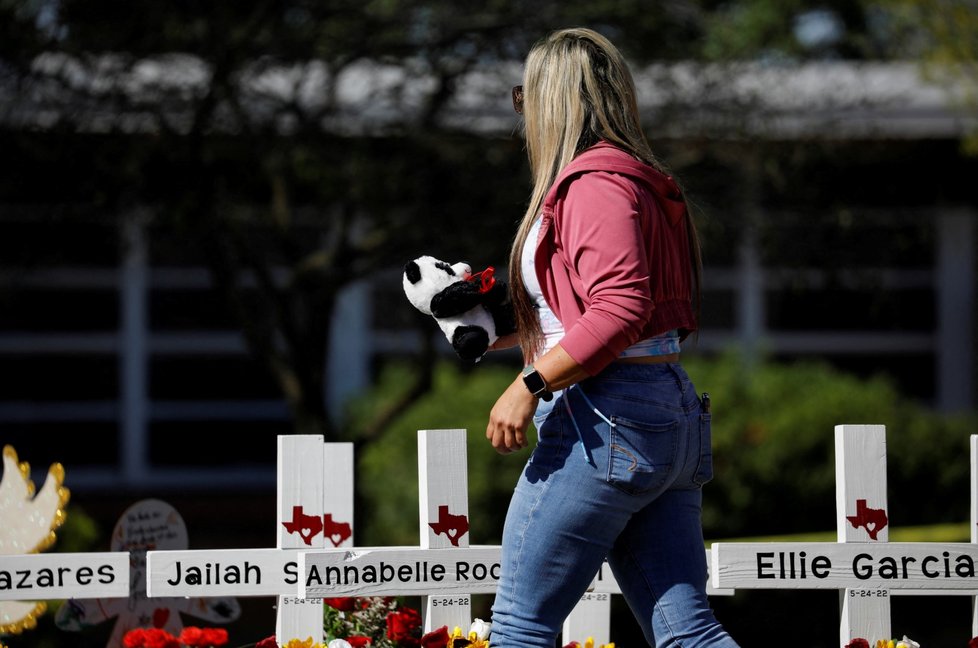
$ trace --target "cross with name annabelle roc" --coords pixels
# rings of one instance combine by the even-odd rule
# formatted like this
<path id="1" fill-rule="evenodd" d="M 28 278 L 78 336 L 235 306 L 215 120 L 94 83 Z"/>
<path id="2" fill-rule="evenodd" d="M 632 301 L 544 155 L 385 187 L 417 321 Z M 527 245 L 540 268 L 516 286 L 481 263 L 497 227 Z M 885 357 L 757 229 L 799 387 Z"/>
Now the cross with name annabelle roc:
<path id="1" fill-rule="evenodd" d="M 741 589 L 838 589 L 841 593 L 840 647 L 857 637 L 866 638 L 872 646 L 877 639 L 890 637 L 890 596 L 895 595 L 959 594 L 975 596 L 978 592 L 978 495 L 976 476 L 978 469 L 978 436 L 971 436 L 972 493 L 971 543 L 888 543 L 888 532 L 885 427 L 880 425 L 840 425 L 835 428 L 836 461 L 837 543 L 713 543 L 712 548 L 712 581 L 714 586 Z M 978 635 L 978 618 L 972 617 L 972 636 Z"/>

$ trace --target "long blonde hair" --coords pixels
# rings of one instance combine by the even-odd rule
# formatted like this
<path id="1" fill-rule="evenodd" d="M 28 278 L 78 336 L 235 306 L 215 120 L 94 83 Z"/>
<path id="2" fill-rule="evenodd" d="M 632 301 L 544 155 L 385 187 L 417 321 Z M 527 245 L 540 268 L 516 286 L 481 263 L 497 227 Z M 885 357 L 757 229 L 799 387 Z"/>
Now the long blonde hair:
<path id="1" fill-rule="evenodd" d="M 634 83 L 626 62 L 616 47 L 603 36 L 590 29 L 573 28 L 553 32 L 533 46 L 526 59 L 523 84 L 524 90 L 523 125 L 533 187 L 528 206 L 516 234 L 510 255 L 509 274 L 520 344 L 527 362 L 538 352 L 542 336 L 539 320 L 525 287 L 520 264 L 521 254 L 529 232 L 540 212 L 544 198 L 559 174 L 578 154 L 602 140 L 608 141 L 662 172 L 662 167 L 654 157 L 641 127 Z M 699 275 L 698 264 L 699 255 L 692 220 L 687 216 L 691 250 L 694 254 L 694 291 L 698 294 Z"/>

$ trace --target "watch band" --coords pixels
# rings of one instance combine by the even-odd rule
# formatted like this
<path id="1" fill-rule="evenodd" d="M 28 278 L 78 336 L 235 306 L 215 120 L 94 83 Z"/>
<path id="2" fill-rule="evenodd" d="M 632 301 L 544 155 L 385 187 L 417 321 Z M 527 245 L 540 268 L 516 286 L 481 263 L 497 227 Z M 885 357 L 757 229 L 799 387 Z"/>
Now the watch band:
<path id="1" fill-rule="evenodd" d="M 522 372 L 522 377 L 524 384 L 533 396 L 540 398 L 545 401 L 550 401 L 554 395 L 548 389 L 545 381 L 532 364 L 525 366 Z"/>

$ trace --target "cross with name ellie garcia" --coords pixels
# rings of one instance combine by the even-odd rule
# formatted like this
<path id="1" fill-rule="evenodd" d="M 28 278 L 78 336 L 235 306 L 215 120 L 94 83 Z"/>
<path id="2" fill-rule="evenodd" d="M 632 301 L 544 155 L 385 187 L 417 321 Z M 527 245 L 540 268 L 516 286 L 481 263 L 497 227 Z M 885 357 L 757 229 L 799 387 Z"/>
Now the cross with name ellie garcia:
<path id="1" fill-rule="evenodd" d="M 713 543 L 712 548 L 712 582 L 715 587 L 742 589 L 841 589 L 840 647 L 859 636 L 871 642 L 890 637 L 890 595 L 964 594 L 974 596 L 978 593 L 978 557 L 976 476 L 978 469 L 978 436 L 971 436 L 972 494 L 971 543 L 888 543 L 885 427 L 880 425 L 840 425 L 835 428 L 836 459 L 837 543 Z M 978 635 L 978 619 L 972 618 L 972 636 Z"/>

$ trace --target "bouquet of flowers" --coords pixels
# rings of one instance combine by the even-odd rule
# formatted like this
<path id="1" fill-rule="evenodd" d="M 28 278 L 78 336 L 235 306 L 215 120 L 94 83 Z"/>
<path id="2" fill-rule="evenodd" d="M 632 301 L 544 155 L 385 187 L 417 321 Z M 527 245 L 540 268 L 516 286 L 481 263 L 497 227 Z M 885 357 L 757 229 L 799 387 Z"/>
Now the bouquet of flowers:
<path id="1" fill-rule="evenodd" d="M 359 648 L 363 646 L 374 648 L 488 648 L 489 624 L 477 619 L 466 634 L 459 627 L 451 631 L 445 626 L 423 635 L 421 614 L 415 609 L 400 605 L 394 597 L 345 597 L 324 599 L 324 633 L 328 642 L 327 648 Z"/>
<path id="2" fill-rule="evenodd" d="M 459 626 L 450 631 L 446 625 L 426 634 L 421 633 L 422 621 L 420 615 L 416 610 L 398 605 L 395 599 L 388 597 L 325 598 L 324 627 L 328 643 L 324 648 L 359 648 L 366 645 L 372 648 L 490 648 L 489 636 L 492 625 L 476 618 L 466 634 Z M 574 641 L 562 648 L 596 648 L 594 638 L 588 637 L 584 644 Z M 600 648 L 615 648 L 614 642 L 597 647 Z M 313 645 L 295 648 L 318 648 Z"/>
<path id="3" fill-rule="evenodd" d="M 490 648 L 488 639 L 490 624 L 484 622 L 480 619 L 476 619 L 467 635 L 463 634 L 461 628 L 457 627 L 450 634 L 446 625 L 422 636 L 421 641 L 421 648 Z"/>
<path id="4" fill-rule="evenodd" d="M 399 605 L 394 597 L 346 597 L 346 598 L 324 598 L 324 633 L 328 641 L 339 639 L 344 640 L 354 648 L 368 645 L 372 648 L 416 648 L 420 645 L 422 622 L 420 614 L 414 609 Z"/>

